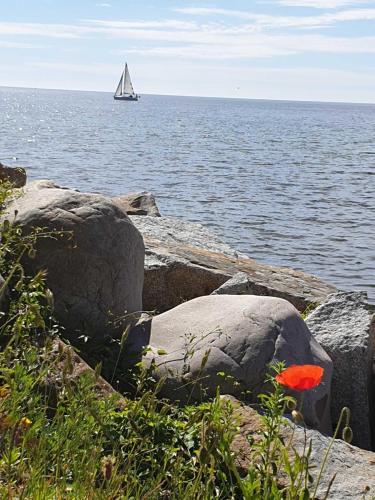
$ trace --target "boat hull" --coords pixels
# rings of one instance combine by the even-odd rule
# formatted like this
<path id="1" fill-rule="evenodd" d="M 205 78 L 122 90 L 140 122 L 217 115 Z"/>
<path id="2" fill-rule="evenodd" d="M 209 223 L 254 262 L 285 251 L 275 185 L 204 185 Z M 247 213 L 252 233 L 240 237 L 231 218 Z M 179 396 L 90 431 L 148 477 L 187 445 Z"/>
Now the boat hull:
<path id="1" fill-rule="evenodd" d="M 114 96 L 115 101 L 116 100 L 127 101 L 138 101 L 139 96 L 137 95 L 133 96 Z"/>

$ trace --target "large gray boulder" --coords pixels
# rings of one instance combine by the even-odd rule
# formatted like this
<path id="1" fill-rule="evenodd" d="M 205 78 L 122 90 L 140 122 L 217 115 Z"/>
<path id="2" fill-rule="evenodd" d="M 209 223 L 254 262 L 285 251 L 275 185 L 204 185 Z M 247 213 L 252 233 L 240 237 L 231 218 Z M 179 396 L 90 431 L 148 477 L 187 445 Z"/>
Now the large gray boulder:
<path id="1" fill-rule="evenodd" d="M 12 220 L 17 210 L 16 222 L 26 232 L 35 227 L 42 227 L 49 231 L 61 230 L 71 232 L 72 238 L 68 235 L 38 239 L 35 258 L 26 258 L 24 264 L 26 271 L 32 275 L 41 269 L 47 269 L 47 284 L 54 294 L 55 304 L 55 315 L 70 335 L 84 334 L 90 337 L 100 337 L 117 334 L 121 327 L 114 321 L 128 313 L 142 310 L 142 297 L 144 254 L 143 238 L 124 212 L 109 199 L 99 195 L 82 193 L 69 189 L 63 189 L 48 181 L 38 181 L 27 185 L 22 196 L 15 199 L 7 208 L 7 217 Z"/>
<path id="2" fill-rule="evenodd" d="M 344 292 L 330 296 L 328 300 L 310 314 L 306 319 L 306 323 L 315 338 L 331 357 L 334 367 L 332 386 L 331 412 L 334 423 L 338 421 L 342 407 L 346 406 L 351 409 L 354 438 L 353 443 L 362 448 L 371 449 L 375 447 L 374 434 L 375 419 L 373 395 L 374 391 L 372 365 L 374 357 L 375 337 L 375 319 L 367 304 L 367 296 L 365 292 Z"/>
<path id="3" fill-rule="evenodd" d="M 375 495 L 375 453 L 352 446 L 337 438 L 333 443 L 324 469 L 321 477 L 317 492 L 317 499 L 323 499 L 333 479 L 328 499 L 332 500 L 361 499 L 373 499 Z M 230 400 L 235 410 L 235 415 L 239 422 L 239 431 L 232 444 L 232 450 L 235 456 L 235 462 L 240 472 L 246 475 L 249 466 L 253 460 L 248 438 L 250 435 L 256 441 L 262 426 L 259 415 L 255 410 L 236 401 L 230 397 L 224 397 Z M 316 482 L 318 475 L 328 448 L 331 443 L 331 438 L 320 433 L 316 430 L 306 429 L 306 436 L 303 427 L 286 425 L 282 430 L 285 443 L 289 443 L 291 439 L 293 445 L 302 456 L 307 441 L 312 443 L 312 450 L 309 462 L 311 466 L 310 474 Z M 311 495 L 314 490 L 315 483 L 310 488 Z"/>
<path id="4" fill-rule="evenodd" d="M 246 273 L 249 289 L 252 294 L 284 298 L 292 303 L 298 310 L 303 311 L 310 305 L 323 302 L 329 294 L 336 292 L 336 288 L 315 277 L 296 270 L 271 266 L 256 261 L 241 253 L 237 252 L 200 224 L 193 223 L 170 217 L 131 216 L 132 220 L 143 236 L 146 248 L 145 269 L 145 283 L 143 297 L 144 310 L 151 311 L 164 312 L 188 300 L 211 293 L 239 272 Z"/>
<path id="5" fill-rule="evenodd" d="M 282 299 L 269 297 L 215 295 L 197 298 L 153 318 L 150 329 L 147 343 L 151 346 L 147 358 L 148 362 L 154 359 L 156 363 L 156 376 L 167 378 L 162 390 L 164 395 L 174 400 L 188 401 L 192 397 L 198 399 L 214 395 L 219 385 L 222 393 L 243 397 L 245 391 L 251 391 L 251 397 L 254 401 L 258 393 L 264 389 L 264 382 L 268 364 L 275 360 L 285 361 L 287 365 L 298 364 L 318 364 L 325 369 L 324 380 L 318 387 L 305 393 L 303 405 L 304 413 L 309 424 L 327 432 L 331 431 L 329 408 L 332 361 L 312 336 L 296 309 L 288 302 Z"/>

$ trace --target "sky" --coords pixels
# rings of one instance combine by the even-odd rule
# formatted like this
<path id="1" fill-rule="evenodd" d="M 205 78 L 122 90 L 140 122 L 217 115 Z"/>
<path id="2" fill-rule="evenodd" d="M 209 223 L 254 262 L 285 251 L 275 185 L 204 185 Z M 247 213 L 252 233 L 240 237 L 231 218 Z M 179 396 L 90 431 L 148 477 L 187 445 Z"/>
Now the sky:
<path id="1" fill-rule="evenodd" d="M 375 102 L 375 0 L 118 0 L 0 0 L 0 86 L 29 87 L 105 91 L 114 92 L 125 62 L 128 62 L 135 90 L 139 93 L 271 99 L 362 102 Z"/>

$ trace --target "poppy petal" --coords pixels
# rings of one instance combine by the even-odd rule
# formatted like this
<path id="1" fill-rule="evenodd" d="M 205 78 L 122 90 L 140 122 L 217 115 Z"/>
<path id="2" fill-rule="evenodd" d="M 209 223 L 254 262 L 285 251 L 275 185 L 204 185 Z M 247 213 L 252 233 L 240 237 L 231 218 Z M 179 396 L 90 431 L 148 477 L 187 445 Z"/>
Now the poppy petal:
<path id="1" fill-rule="evenodd" d="M 320 384 L 324 373 L 324 369 L 318 365 L 292 365 L 276 376 L 276 381 L 285 386 L 291 389 L 299 391 L 303 391 L 311 389 Z"/>

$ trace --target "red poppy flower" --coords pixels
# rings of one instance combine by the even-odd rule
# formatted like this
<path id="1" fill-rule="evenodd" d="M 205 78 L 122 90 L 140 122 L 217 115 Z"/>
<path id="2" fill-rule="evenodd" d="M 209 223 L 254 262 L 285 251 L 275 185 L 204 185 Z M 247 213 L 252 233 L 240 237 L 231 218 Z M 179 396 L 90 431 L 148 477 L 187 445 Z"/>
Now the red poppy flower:
<path id="1" fill-rule="evenodd" d="M 302 391 L 311 389 L 320 384 L 324 372 L 323 368 L 317 365 L 292 365 L 276 376 L 276 381 L 285 386 L 293 390 Z"/>

